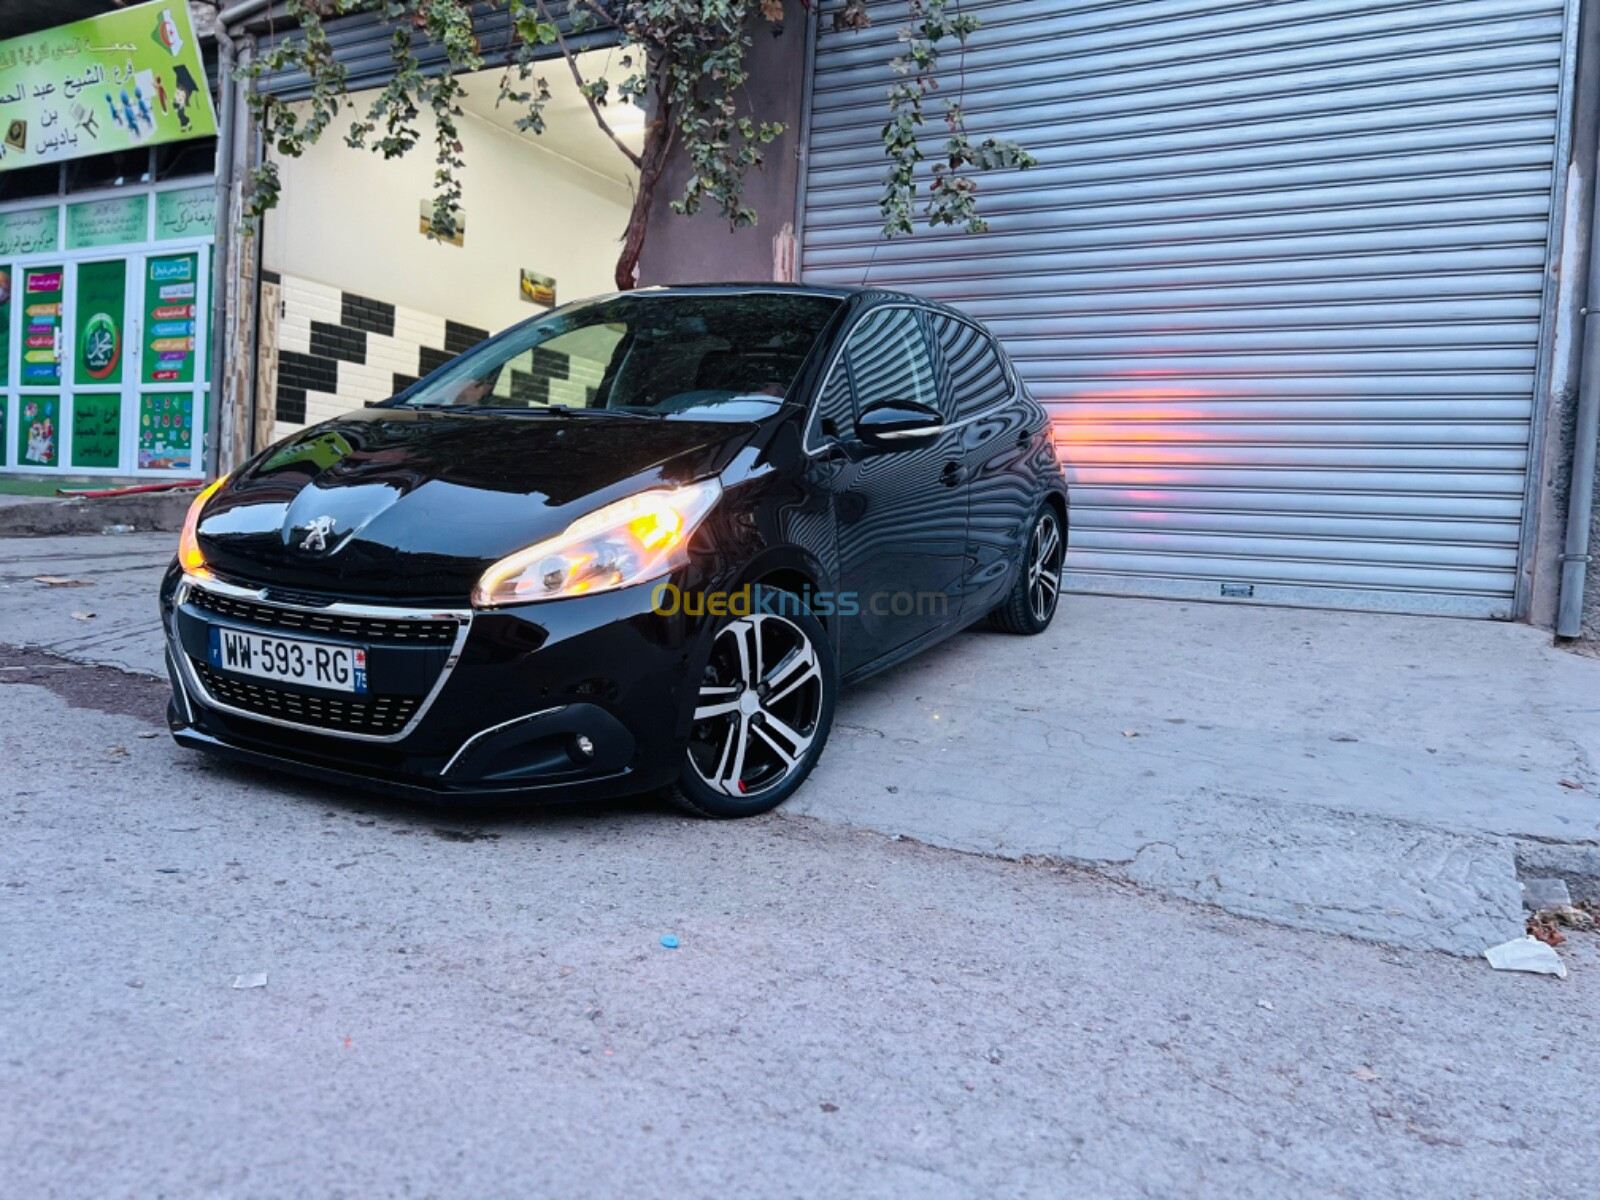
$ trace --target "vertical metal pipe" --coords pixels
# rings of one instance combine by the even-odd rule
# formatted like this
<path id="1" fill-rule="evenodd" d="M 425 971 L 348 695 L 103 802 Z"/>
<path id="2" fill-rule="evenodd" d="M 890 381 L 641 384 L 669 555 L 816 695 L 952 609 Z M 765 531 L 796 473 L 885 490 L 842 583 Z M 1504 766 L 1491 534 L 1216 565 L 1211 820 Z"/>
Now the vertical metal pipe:
<path id="1" fill-rule="evenodd" d="M 1597 159 L 1600 155 L 1600 0 L 1586 0 L 1581 9 L 1573 139 L 1574 185 L 1588 207 L 1588 223 L 1579 236 L 1586 240 L 1574 257 L 1575 267 L 1586 270 L 1578 326 L 1577 407 L 1556 627 L 1558 637 L 1581 636 L 1587 567 L 1590 561 L 1590 531 L 1593 514 L 1597 448 L 1600 437 L 1600 188 L 1597 184 Z"/>
<path id="2" fill-rule="evenodd" d="M 805 26 L 806 44 L 804 54 L 800 119 L 797 135 L 796 155 L 798 170 L 794 218 L 795 258 L 793 283 L 803 282 L 803 252 L 806 229 L 806 215 L 815 67 L 818 39 L 820 35 L 820 4 L 807 7 Z"/>
<path id="3" fill-rule="evenodd" d="M 209 481 L 221 473 L 222 404 L 225 391 L 223 368 L 227 344 L 226 295 L 227 264 L 233 239 L 231 204 L 233 185 L 233 149 L 237 82 L 234 78 L 235 49 L 225 25 L 220 19 L 216 24 L 220 101 L 220 107 L 216 161 L 216 207 L 212 253 L 210 339 L 207 367 L 211 382 L 206 426 L 205 475 Z"/>
<path id="4" fill-rule="evenodd" d="M 1591 557 L 1590 538 L 1600 426 L 1600 310 L 1600 253 L 1592 253 L 1581 329 L 1583 340 L 1568 515 L 1556 631 L 1557 636 L 1571 638 L 1581 636 L 1586 576 Z M 1600 235 L 1600 203 L 1594 206 L 1589 236 L 1592 249 Z"/>

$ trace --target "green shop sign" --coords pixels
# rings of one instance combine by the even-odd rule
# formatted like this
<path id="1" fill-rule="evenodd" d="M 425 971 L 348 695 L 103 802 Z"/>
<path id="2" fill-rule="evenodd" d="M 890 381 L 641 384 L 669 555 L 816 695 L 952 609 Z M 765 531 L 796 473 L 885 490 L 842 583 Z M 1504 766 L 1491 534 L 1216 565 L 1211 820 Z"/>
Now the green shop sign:
<path id="1" fill-rule="evenodd" d="M 58 210 L 55 206 L 0 213 L 0 256 L 8 257 L 55 251 L 59 245 Z"/>
<path id="2" fill-rule="evenodd" d="M 0 171 L 214 135 L 216 123 L 199 49 L 185 0 L 154 1 L 0 42 Z"/>
<path id="3" fill-rule="evenodd" d="M 159 192 L 156 196 L 156 240 L 190 239 L 210 237 L 214 231 L 216 199 L 216 190 L 212 185 Z"/>
<path id="4" fill-rule="evenodd" d="M 72 204 L 67 207 L 67 249 L 75 249 L 139 243 L 146 241 L 148 204 L 144 194 Z"/>

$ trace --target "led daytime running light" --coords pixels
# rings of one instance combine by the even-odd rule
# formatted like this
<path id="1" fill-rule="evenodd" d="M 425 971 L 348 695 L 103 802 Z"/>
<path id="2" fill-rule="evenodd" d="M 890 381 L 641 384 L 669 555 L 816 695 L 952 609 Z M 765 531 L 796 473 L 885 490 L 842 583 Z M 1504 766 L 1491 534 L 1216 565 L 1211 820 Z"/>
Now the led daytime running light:
<path id="1" fill-rule="evenodd" d="M 228 479 L 228 475 L 223 475 L 199 492 L 188 509 L 181 531 L 178 552 L 179 565 L 186 574 L 204 577 L 208 574 L 204 555 L 198 543 L 197 532 L 201 513 L 207 502 L 223 485 Z"/>
<path id="2" fill-rule="evenodd" d="M 673 490 L 657 489 L 624 498 L 575 520 L 562 534 L 525 548 L 488 568 L 474 589 L 472 599 L 475 608 L 535 602 L 612 590 L 655 579 L 686 561 L 688 537 L 721 495 L 720 484 L 714 478 Z"/>

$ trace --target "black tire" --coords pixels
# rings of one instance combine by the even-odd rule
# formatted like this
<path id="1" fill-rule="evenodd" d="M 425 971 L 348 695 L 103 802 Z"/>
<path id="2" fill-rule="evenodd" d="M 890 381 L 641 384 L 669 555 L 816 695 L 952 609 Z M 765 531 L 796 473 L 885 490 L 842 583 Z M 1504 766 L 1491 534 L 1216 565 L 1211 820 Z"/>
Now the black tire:
<path id="1" fill-rule="evenodd" d="M 1053 620 L 1059 601 L 1062 569 L 1066 547 L 1066 535 L 1059 515 L 1053 506 L 1046 504 L 1036 514 L 1023 547 L 1016 581 L 1006 599 L 989 615 L 992 627 L 1007 633 L 1022 635 L 1036 635 L 1045 631 Z"/>
<path id="2" fill-rule="evenodd" d="M 759 815 L 778 807 L 801 786 L 822 754 L 830 730 L 838 687 L 837 670 L 824 628 L 797 598 L 785 596 L 779 612 L 722 618 L 715 627 L 712 652 L 703 675 L 678 781 L 664 789 L 665 798 L 691 814 L 725 820 Z"/>

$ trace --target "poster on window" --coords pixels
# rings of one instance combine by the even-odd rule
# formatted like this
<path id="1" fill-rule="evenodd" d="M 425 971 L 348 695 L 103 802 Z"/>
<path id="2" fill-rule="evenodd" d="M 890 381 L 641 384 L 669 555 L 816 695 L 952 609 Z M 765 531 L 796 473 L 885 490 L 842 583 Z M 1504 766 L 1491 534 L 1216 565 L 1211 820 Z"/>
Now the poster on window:
<path id="1" fill-rule="evenodd" d="M 73 396 L 71 424 L 71 465 L 75 467 L 98 468 L 115 468 L 119 466 L 121 434 L 121 394 L 92 394 Z"/>
<path id="2" fill-rule="evenodd" d="M 150 393 L 142 396 L 140 402 L 138 466 L 141 470 L 191 470 L 193 462 L 193 396 L 188 393 Z"/>
<path id="3" fill-rule="evenodd" d="M 109 384 L 121 383 L 123 376 L 123 344 L 126 301 L 126 264 L 121 260 L 81 264 L 77 269 L 78 285 L 75 324 L 75 382 L 80 385 Z"/>
<path id="4" fill-rule="evenodd" d="M 22 323 L 23 342 L 19 383 L 25 387 L 51 387 L 61 380 L 63 273 L 62 267 L 28 268 L 23 274 Z"/>
<path id="5" fill-rule="evenodd" d="M 198 254 L 190 254 L 150 257 L 146 262 L 144 291 L 143 382 L 147 384 L 173 384 L 194 382 L 195 374 Z"/>
<path id="6" fill-rule="evenodd" d="M 38 467 L 53 467 L 58 463 L 59 398 L 54 396 L 45 397 L 28 395 L 18 399 L 17 406 L 19 414 L 18 439 L 18 461 L 20 465 Z"/>
<path id="7" fill-rule="evenodd" d="M 4 388 L 9 381 L 8 375 L 10 359 L 10 336 L 11 270 L 8 266 L 0 265 L 0 388 Z"/>

